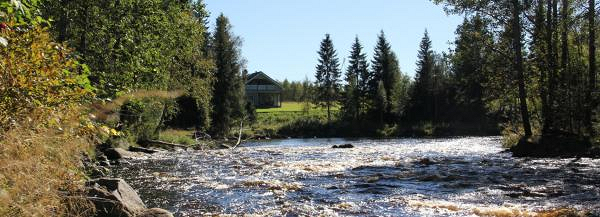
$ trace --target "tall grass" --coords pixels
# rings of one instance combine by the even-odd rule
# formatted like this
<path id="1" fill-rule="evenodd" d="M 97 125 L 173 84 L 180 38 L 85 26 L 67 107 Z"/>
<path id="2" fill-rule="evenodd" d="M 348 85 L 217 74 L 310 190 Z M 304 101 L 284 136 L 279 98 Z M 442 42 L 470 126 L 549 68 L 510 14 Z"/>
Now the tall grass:
<path id="1" fill-rule="evenodd" d="M 93 213 L 93 207 L 86 200 L 76 199 L 81 193 L 85 179 L 81 158 L 86 151 L 89 153 L 92 147 L 90 137 L 85 136 L 88 130 L 80 124 L 79 117 L 80 112 L 74 108 L 65 108 L 59 113 L 49 113 L 45 111 L 35 111 L 24 121 L 15 124 L 5 132 L 0 132 L 0 216 L 85 216 Z"/>

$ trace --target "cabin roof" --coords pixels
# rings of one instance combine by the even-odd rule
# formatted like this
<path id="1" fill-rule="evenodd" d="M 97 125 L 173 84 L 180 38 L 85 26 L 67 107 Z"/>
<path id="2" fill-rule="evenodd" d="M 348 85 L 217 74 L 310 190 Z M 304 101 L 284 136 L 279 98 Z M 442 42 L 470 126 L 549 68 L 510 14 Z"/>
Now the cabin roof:
<path id="1" fill-rule="evenodd" d="M 282 88 L 281 84 L 277 81 L 273 79 L 261 71 L 253 73 L 252 73 L 247 76 L 246 84 L 247 84 L 253 80 L 260 78 L 262 78 L 269 81 L 280 88 Z"/>

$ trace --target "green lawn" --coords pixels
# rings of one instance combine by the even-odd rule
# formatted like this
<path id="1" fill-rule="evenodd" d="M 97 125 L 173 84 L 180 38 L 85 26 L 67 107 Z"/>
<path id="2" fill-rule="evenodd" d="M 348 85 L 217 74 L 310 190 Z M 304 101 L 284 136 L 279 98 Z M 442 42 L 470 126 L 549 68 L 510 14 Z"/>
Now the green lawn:
<path id="1" fill-rule="evenodd" d="M 274 135 L 281 127 L 299 120 L 302 119 L 312 119 L 327 120 L 327 113 L 326 108 L 318 107 L 311 103 L 308 111 L 304 111 L 305 104 L 301 102 L 282 102 L 282 107 L 278 108 L 257 109 L 257 121 L 245 133 L 256 135 Z M 332 115 L 335 117 L 339 111 L 340 107 L 338 104 L 332 108 Z"/>
<path id="2" fill-rule="evenodd" d="M 280 108 L 276 108 L 256 109 L 257 114 L 258 113 L 262 113 L 279 112 L 302 112 L 304 107 L 305 106 L 303 102 L 282 102 L 282 106 Z M 313 111 L 326 110 L 326 108 L 318 107 L 317 108 L 314 104 L 310 103 L 310 109 L 308 110 Z M 339 107 L 340 106 L 336 105 L 332 107 L 332 111 L 335 111 L 339 110 Z"/>

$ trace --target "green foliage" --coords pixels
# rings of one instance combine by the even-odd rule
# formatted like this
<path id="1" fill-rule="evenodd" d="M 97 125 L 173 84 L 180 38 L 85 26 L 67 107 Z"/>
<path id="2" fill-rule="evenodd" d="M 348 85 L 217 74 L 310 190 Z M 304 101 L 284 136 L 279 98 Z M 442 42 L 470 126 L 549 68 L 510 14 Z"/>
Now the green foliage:
<path id="1" fill-rule="evenodd" d="M 131 135 L 137 139 L 154 137 L 153 130 L 145 128 L 161 126 L 171 118 L 176 118 L 182 113 L 192 113 L 197 121 L 195 125 L 198 129 L 207 129 L 210 123 L 212 72 L 214 65 L 206 52 L 208 31 L 206 27 L 207 14 L 204 4 L 200 1 L 193 4 L 187 2 L 154 0 L 146 1 L 133 0 L 89 1 L 46 1 L 41 9 L 44 14 L 54 20 L 52 29 L 57 39 L 68 43 L 74 47 L 82 62 L 89 66 L 91 85 L 97 88 L 96 94 L 103 99 L 116 98 L 137 90 L 172 90 L 184 91 L 185 95 L 192 98 L 195 104 L 191 112 L 187 107 L 181 107 L 172 99 L 165 100 L 157 98 L 144 99 L 144 106 L 123 107 L 125 111 L 141 113 L 131 114 L 142 118 L 124 120 L 131 129 L 123 129 L 130 133 L 140 133 L 140 135 Z M 132 121 L 148 121 L 148 123 L 132 123 Z M 152 105 L 161 108 L 148 108 Z"/>
<path id="2" fill-rule="evenodd" d="M 48 24 L 48 21 L 40 16 L 39 7 L 42 0 L 6 0 L 1 2 L 0 3 L 0 23 L 7 23 L 11 22 L 10 26 L 15 27 L 21 26 L 24 27 L 33 26 L 37 26 L 43 24 Z"/>
<path id="3" fill-rule="evenodd" d="M 346 72 L 346 84 L 344 90 L 345 95 L 341 99 L 342 108 L 346 117 L 355 121 L 358 121 L 361 115 L 364 111 L 368 100 L 367 84 L 369 80 L 369 75 L 367 57 L 365 53 L 362 52 L 363 47 L 360 43 L 358 37 L 356 37 L 349 57 L 349 65 Z"/>
<path id="4" fill-rule="evenodd" d="M 439 4 L 444 4 L 448 12 L 466 15 L 467 19 L 457 30 L 456 50 L 452 58 L 453 67 L 457 77 L 458 101 L 464 112 L 468 111 L 476 116 L 481 116 L 483 104 L 487 111 L 503 121 L 504 135 L 513 144 L 520 135 L 526 137 L 541 135 L 540 141 L 549 141 L 553 138 L 572 137 L 588 138 L 595 134 L 590 126 L 592 121 L 591 114 L 595 112 L 597 101 L 592 97 L 596 84 L 595 46 L 598 38 L 594 35 L 597 28 L 595 21 L 595 10 L 590 10 L 589 4 L 595 5 L 595 1 L 522 1 L 516 0 L 503 2 L 489 1 L 435 0 Z M 528 42 L 528 46 L 522 46 L 524 42 Z"/>
<path id="5" fill-rule="evenodd" d="M 434 117 L 433 115 L 435 111 L 433 88 L 434 89 L 433 75 L 434 65 L 434 54 L 432 50 L 431 40 L 426 30 L 420 44 L 420 50 L 418 51 L 417 70 L 415 77 L 415 81 L 411 97 L 411 109 L 410 113 L 411 118 L 418 120 L 433 121 Z"/>
<path id="6" fill-rule="evenodd" d="M 303 94 L 305 90 L 304 88 L 305 88 L 302 82 L 296 81 L 291 81 L 291 82 L 286 79 L 282 82 L 282 89 L 281 100 L 284 101 L 292 101 L 297 102 L 302 101 Z M 307 87 L 310 88 L 312 87 Z"/>
<path id="7" fill-rule="evenodd" d="M 339 67 L 340 67 L 336 52 L 329 34 L 327 33 L 320 46 L 318 65 L 316 66 L 315 83 L 316 96 L 315 96 L 314 100 L 317 105 L 327 108 L 328 114 L 328 121 L 331 121 L 331 108 L 334 103 L 338 99 L 340 90 L 340 84 L 339 84 L 341 73 Z"/>
<path id="8" fill-rule="evenodd" d="M 456 45 L 455 52 L 451 55 L 452 69 L 456 85 L 457 93 L 456 99 L 458 106 L 458 113 L 468 121 L 480 121 L 485 118 L 486 112 L 484 98 L 484 86 L 486 82 L 486 77 L 493 72 L 489 69 L 492 54 L 485 48 L 493 44 L 493 38 L 490 32 L 486 28 L 486 23 L 480 16 L 476 16 L 471 19 L 465 19 L 461 25 L 457 27 L 457 38 L 454 43 Z"/>
<path id="9" fill-rule="evenodd" d="M 37 1 L 0 1 L 0 89 L 0 190 L 0 216 L 81 216 L 90 215 L 91 206 L 85 201 L 71 201 L 71 205 L 81 209 L 70 209 L 64 202 L 64 195 L 76 195 L 83 190 L 81 184 L 85 178 L 81 164 L 81 156 L 91 148 L 94 127 L 79 106 L 93 96 L 87 77 L 88 70 L 84 65 L 80 64 L 67 47 L 62 44 L 54 42 L 46 29 L 42 27 L 35 8 Z"/>
<path id="10" fill-rule="evenodd" d="M 393 112 L 393 111 L 402 112 L 404 106 L 400 104 L 402 99 L 409 96 L 402 94 L 405 94 L 404 88 L 408 86 L 407 80 L 400 70 L 399 63 L 395 54 L 392 50 L 391 46 L 387 40 L 383 31 L 382 30 L 378 37 L 371 66 L 370 82 L 367 81 L 369 94 L 372 99 L 377 99 L 377 102 L 373 103 L 370 113 L 378 117 L 382 120 L 391 121 L 397 120 L 397 118 L 402 114 Z M 381 83 L 382 88 L 379 87 Z"/>
<path id="11" fill-rule="evenodd" d="M 19 122 L 34 110 L 59 111 L 58 107 L 69 106 L 91 96 L 92 89 L 87 78 L 88 71 L 86 66 L 82 65 L 69 55 L 69 50 L 62 45 L 52 41 L 48 32 L 37 25 L 32 28 L 20 31 L 6 30 L 0 30 L 0 37 L 8 39 L 9 43 L 8 47 L 0 46 L 0 56 L 5 57 L 0 60 L 0 70 L 2 74 L 0 78 L 0 126 L 7 127 L 12 123 Z M 8 26 L 16 25 L 15 21 L 9 21 Z"/>
<path id="12" fill-rule="evenodd" d="M 214 33 L 212 44 L 212 53 L 215 59 L 215 63 L 216 69 L 214 87 L 214 95 L 212 103 L 214 107 L 212 122 L 212 130 L 215 135 L 223 137 L 227 136 L 236 119 L 241 119 L 244 115 L 244 82 L 241 74 L 242 64 L 242 60 L 239 52 L 240 40 L 233 35 L 228 18 L 222 14 L 217 18 L 216 25 L 216 29 Z"/>
<path id="13" fill-rule="evenodd" d="M 123 124 L 123 129 L 132 140 L 131 142 L 142 142 L 151 139 L 156 139 L 158 135 L 157 129 L 160 124 L 160 117 L 163 111 L 163 105 L 160 101 L 150 98 L 144 99 L 134 99 L 130 100 L 121 106 L 120 115 L 120 120 Z"/>
<path id="14" fill-rule="evenodd" d="M 158 140 L 177 144 L 188 145 L 193 145 L 197 143 L 193 137 L 194 131 L 184 130 L 177 130 L 169 129 L 171 130 L 166 130 L 159 133 Z"/>

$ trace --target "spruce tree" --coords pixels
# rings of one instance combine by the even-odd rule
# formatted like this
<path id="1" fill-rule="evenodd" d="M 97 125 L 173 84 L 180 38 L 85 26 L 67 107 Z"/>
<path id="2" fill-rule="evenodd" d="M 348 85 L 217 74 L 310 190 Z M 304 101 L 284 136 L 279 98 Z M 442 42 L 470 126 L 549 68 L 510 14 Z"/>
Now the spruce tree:
<path id="1" fill-rule="evenodd" d="M 456 47 L 454 53 L 451 58 L 455 83 L 457 91 L 456 102 L 459 106 L 458 111 L 460 116 L 464 117 L 465 121 L 480 121 L 486 114 L 485 106 L 483 100 L 485 77 L 488 72 L 486 68 L 489 61 L 489 53 L 486 49 L 486 45 L 493 43 L 492 35 L 487 31 L 485 22 L 480 16 L 476 16 L 470 19 L 465 19 L 462 24 L 456 30 L 457 38 L 454 43 Z"/>
<path id="2" fill-rule="evenodd" d="M 217 18 L 216 25 L 216 29 L 214 33 L 212 49 L 216 67 L 215 80 L 213 87 L 214 94 L 213 101 L 214 108 L 212 121 L 213 133 L 218 136 L 226 136 L 236 118 L 241 117 L 244 111 L 243 94 L 243 80 L 241 76 L 241 61 L 238 46 L 239 46 L 237 38 L 233 36 L 228 18 L 222 14 Z"/>
<path id="3" fill-rule="evenodd" d="M 415 77 L 415 82 L 412 93 L 411 100 L 411 108 L 410 115 L 413 120 L 421 120 L 432 121 L 433 119 L 432 115 L 434 111 L 433 106 L 434 100 L 432 90 L 432 76 L 434 65 L 434 56 L 430 39 L 427 30 L 425 33 L 420 44 L 420 49 L 418 52 L 417 69 Z"/>
<path id="4" fill-rule="evenodd" d="M 363 47 L 360 43 L 358 37 L 356 37 L 349 58 L 349 65 L 346 72 L 346 77 L 345 96 L 342 101 L 344 113 L 355 121 L 359 119 L 360 114 L 363 110 L 364 107 L 362 102 L 366 101 L 368 99 L 367 94 L 367 83 L 369 79 L 368 63 L 366 54 L 362 52 Z"/>
<path id="5" fill-rule="evenodd" d="M 374 103 L 371 111 L 377 113 L 382 111 L 386 120 L 392 120 L 393 116 L 392 110 L 397 103 L 394 99 L 394 93 L 399 84 L 400 78 L 400 70 L 396 56 L 392 51 L 391 46 L 387 40 L 383 31 L 380 32 L 374 54 L 374 58 L 372 62 L 371 79 L 369 83 L 369 91 L 373 99 L 382 91 L 385 92 L 385 100 L 381 103 Z M 379 90 L 379 82 L 381 82 L 383 86 L 383 90 Z"/>
<path id="6" fill-rule="evenodd" d="M 331 121 L 331 108 L 337 100 L 339 93 L 339 82 L 341 73 L 339 67 L 339 61 L 331 39 L 328 33 L 321 43 L 319 53 L 319 62 L 316 68 L 316 79 L 315 84 L 316 90 L 316 103 L 321 106 L 327 108 L 328 123 Z"/>
<path id="7" fill-rule="evenodd" d="M 204 45 L 202 47 L 202 51 L 204 55 L 204 57 L 208 57 L 210 53 L 210 45 L 211 33 L 207 30 L 211 29 L 209 27 L 210 22 L 209 24 L 210 13 L 207 9 L 204 0 L 198 0 L 191 3 L 192 10 L 193 14 L 205 30 L 206 30 L 202 36 L 203 36 Z"/>

